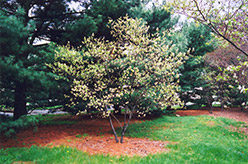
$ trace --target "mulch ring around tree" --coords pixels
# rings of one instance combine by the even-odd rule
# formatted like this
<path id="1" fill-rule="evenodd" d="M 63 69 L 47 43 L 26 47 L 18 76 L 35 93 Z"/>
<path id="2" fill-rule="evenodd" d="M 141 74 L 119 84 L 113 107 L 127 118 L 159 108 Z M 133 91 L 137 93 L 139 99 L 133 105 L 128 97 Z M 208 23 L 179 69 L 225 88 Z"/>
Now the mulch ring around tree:
<path id="1" fill-rule="evenodd" d="M 135 156 L 133 155 L 140 156 L 146 156 L 150 154 L 154 154 L 164 152 L 168 152 L 168 150 L 164 147 L 170 142 L 154 141 L 142 138 L 132 138 L 124 137 L 124 143 L 116 143 L 112 135 L 104 135 L 102 136 L 88 136 L 83 138 L 78 139 L 72 138 L 70 137 L 55 141 L 50 145 L 48 144 L 47 146 L 52 147 L 61 145 L 62 142 L 64 146 L 66 146 L 73 147 L 88 153 L 91 155 L 98 154 L 108 155 L 115 156 Z"/>
<path id="2" fill-rule="evenodd" d="M 9 139 L 4 138 L 0 136 L 0 148 L 15 147 L 30 147 L 34 145 L 51 147 L 58 146 L 72 147 L 87 153 L 91 155 L 97 154 L 101 154 L 115 156 L 120 156 L 124 155 L 131 156 L 145 156 L 149 154 L 153 154 L 166 152 L 170 151 L 164 147 L 168 144 L 175 144 L 177 143 L 158 141 L 154 141 L 144 138 L 136 138 L 124 137 L 124 143 L 116 143 L 113 135 L 111 129 L 108 119 L 97 118 L 93 118 L 76 116 L 61 116 L 56 119 L 56 121 L 72 121 L 77 122 L 73 124 L 59 125 L 39 125 L 37 130 L 34 131 L 34 128 L 31 128 L 23 130 L 18 133 L 15 138 Z M 221 111 L 216 107 L 211 115 L 207 110 L 179 110 L 176 112 L 177 116 L 204 115 L 208 115 L 216 117 L 225 117 L 235 119 L 238 121 L 242 121 L 248 123 L 248 111 L 242 111 L 239 109 L 228 109 Z M 142 120 L 137 119 L 133 119 L 130 123 L 141 122 Z M 241 130 L 248 134 L 248 128 L 245 127 Z M 114 123 L 117 129 L 118 124 Z"/>
<path id="3" fill-rule="evenodd" d="M 11 139 L 1 138 L 0 147 L 4 148 L 11 147 L 31 147 L 32 145 L 45 146 L 50 147 L 59 146 L 72 147 L 87 153 L 91 155 L 97 154 L 101 154 L 115 156 L 120 156 L 124 155 L 131 156 L 146 156 L 150 154 L 155 154 L 170 151 L 164 147 L 170 142 L 158 141 L 154 141 L 144 138 L 136 138 L 124 137 L 124 143 L 116 143 L 113 135 L 111 129 L 108 119 L 98 118 L 91 119 L 87 117 L 81 118 L 78 116 L 62 116 L 55 119 L 58 121 L 78 121 L 74 124 L 66 125 L 42 125 L 38 126 L 38 129 L 34 131 L 34 128 L 31 128 L 20 131 L 16 136 L 17 137 Z M 133 119 L 130 123 L 141 122 L 141 120 L 137 120 Z M 119 124 L 114 123 L 115 127 Z"/>

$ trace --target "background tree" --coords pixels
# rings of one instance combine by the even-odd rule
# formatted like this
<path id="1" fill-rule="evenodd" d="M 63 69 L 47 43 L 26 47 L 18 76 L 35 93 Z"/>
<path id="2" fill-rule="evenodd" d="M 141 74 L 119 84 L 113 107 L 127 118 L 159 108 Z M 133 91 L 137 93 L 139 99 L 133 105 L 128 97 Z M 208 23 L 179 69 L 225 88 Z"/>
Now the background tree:
<path id="1" fill-rule="evenodd" d="M 195 0 L 191 1 L 187 0 L 179 0 L 181 1 L 172 0 L 171 5 L 175 8 L 175 12 L 185 15 L 207 26 L 219 37 L 225 40 L 237 49 L 247 56 L 248 56 L 247 51 L 243 49 L 248 43 L 248 34 L 247 30 L 248 26 L 248 17 L 247 13 L 248 9 L 248 0 L 216 0 L 212 1 L 202 0 Z"/>
<path id="2" fill-rule="evenodd" d="M 38 60 L 35 67 L 32 62 L 36 61 L 38 57 L 39 53 L 38 49 L 35 49 L 26 42 L 29 36 L 29 31 L 34 30 L 34 26 L 29 22 L 24 26 L 23 20 L 18 18 L 14 16 L 9 16 L 2 12 L 1 13 L 1 32 L 1 60 L 0 64 L 1 72 L 1 78 L 2 86 L 6 93 L 13 94 L 13 103 L 15 109 L 14 114 L 14 118 L 16 119 L 23 115 L 27 113 L 26 107 L 27 99 L 27 87 L 31 85 L 35 81 L 39 83 L 40 79 L 45 79 L 41 76 L 44 76 L 44 68 L 40 67 L 37 68 L 38 64 L 43 60 L 47 59 L 47 55 L 42 57 L 38 63 Z M 23 15 L 23 10 L 18 10 L 17 14 Z M 25 60 L 25 58 L 29 58 L 31 60 Z M 8 96 L 8 98 L 12 98 L 12 96 Z"/>
<path id="3" fill-rule="evenodd" d="M 220 91 L 223 92 L 224 96 L 219 96 L 221 99 L 221 97 L 228 101 L 234 105 L 242 106 L 242 108 L 246 106 L 247 102 L 247 89 L 248 87 L 246 82 L 247 80 L 247 72 L 248 74 L 247 66 L 248 68 L 247 61 L 247 57 L 241 53 L 236 49 L 232 47 L 228 47 L 225 49 L 219 48 L 216 50 L 212 52 L 207 54 L 205 58 L 205 61 L 209 68 L 213 71 L 218 72 L 218 74 L 216 74 L 215 80 L 223 81 L 225 86 L 229 86 L 224 88 L 227 88 Z M 237 54 L 239 54 L 238 58 Z"/>
<path id="4" fill-rule="evenodd" d="M 110 109 L 116 104 L 122 106 L 129 118 L 124 124 L 120 141 L 122 142 L 126 129 L 134 111 L 142 113 L 155 109 L 163 109 L 167 106 L 179 105 L 181 102 L 177 94 L 178 90 L 178 82 L 175 82 L 179 76 L 176 70 L 183 62 L 185 55 L 181 53 L 176 54 L 172 53 L 167 53 L 169 47 L 165 44 L 165 40 L 157 34 L 153 35 L 148 34 L 149 27 L 145 25 L 141 19 L 132 19 L 125 17 L 114 22 L 110 21 L 112 30 L 111 33 L 114 40 L 110 41 L 102 39 L 96 39 L 93 37 L 87 38 L 83 43 L 86 47 L 81 53 L 74 50 L 70 50 L 66 47 L 61 47 L 56 56 L 56 61 L 54 65 L 50 65 L 56 73 L 64 78 L 71 79 L 73 82 L 71 86 L 71 102 L 68 106 L 74 106 L 82 102 L 86 105 L 82 110 L 87 110 L 90 112 L 95 109 L 102 112 L 107 116 L 111 115 Z M 119 142 L 116 135 L 116 142 Z"/>
<path id="5" fill-rule="evenodd" d="M 189 58 L 181 67 L 180 70 L 181 75 L 180 78 L 181 93 L 180 94 L 181 99 L 184 101 L 186 107 L 186 103 L 189 102 L 196 104 L 193 107 L 197 108 L 201 107 L 206 102 L 198 96 L 202 95 L 201 94 L 201 88 L 204 84 L 203 80 L 201 78 L 205 66 L 204 57 L 206 53 L 211 52 L 216 48 L 217 44 L 211 34 L 211 30 L 207 27 L 203 25 L 194 23 L 193 22 L 189 24 L 187 23 L 183 24 L 182 32 L 181 32 L 184 37 L 183 43 L 187 47 L 183 49 L 185 52 L 188 48 L 189 49 L 191 50 Z"/>
<path id="6" fill-rule="evenodd" d="M 172 17 L 172 15 L 170 11 L 164 10 L 163 5 L 157 5 L 153 4 L 150 8 L 147 7 L 147 3 L 141 3 L 140 5 L 130 8 L 129 13 L 128 15 L 133 18 L 142 18 L 149 26 L 150 27 L 148 32 L 151 33 L 155 33 L 159 30 L 161 32 L 168 30 L 172 30 L 178 22 L 178 17 Z"/>
<path id="7" fill-rule="evenodd" d="M 97 28 L 97 31 L 94 32 L 96 37 L 104 37 L 109 40 L 113 39 L 111 37 L 110 30 L 108 27 L 108 22 L 109 18 L 115 20 L 129 13 L 129 10 L 134 7 L 142 4 L 142 0 L 133 1 L 135 0 L 91 0 L 80 4 L 83 5 L 83 8 L 87 8 L 85 10 L 84 16 L 85 14 L 91 17 L 95 20 Z"/>
<path id="8" fill-rule="evenodd" d="M 222 42 L 220 48 L 217 52 L 229 52 L 225 54 L 229 57 L 225 58 L 221 58 L 221 60 L 229 58 L 233 55 L 241 58 L 243 62 L 237 62 L 240 64 L 235 66 L 231 63 L 232 67 L 239 68 L 245 68 L 247 64 L 247 60 L 244 56 L 248 57 L 247 50 L 248 40 L 247 30 L 248 26 L 247 21 L 248 2 L 245 0 L 237 0 L 233 1 L 227 0 L 205 1 L 200 1 L 196 0 L 190 1 L 185 0 L 181 1 L 176 1 L 172 0 L 172 5 L 177 13 L 185 15 L 190 18 L 192 18 L 197 21 L 209 27 L 212 31 L 217 36 L 222 39 Z M 237 72 L 235 74 L 233 70 L 232 78 L 236 78 Z M 221 68 L 224 70 L 227 70 L 227 66 Z M 243 69 L 243 75 L 246 75 L 245 69 Z M 236 71 L 240 71 L 240 69 L 236 69 Z M 231 45 L 235 48 L 230 48 Z M 216 69 L 215 72 L 220 70 Z M 223 71 L 226 73 L 229 71 Z M 231 53 L 232 55 L 227 55 Z M 230 74 L 227 76 L 231 76 Z M 236 61 L 237 59 L 233 60 Z"/>
<path id="9" fill-rule="evenodd" d="M 180 74 L 181 98 L 185 103 L 190 102 L 197 103 L 199 108 L 204 102 L 200 99 L 192 99 L 192 97 L 195 97 L 198 90 L 194 88 L 200 88 L 202 84 L 202 80 L 200 79 L 201 73 L 204 68 L 204 61 L 203 56 L 208 52 L 213 51 L 217 44 L 214 43 L 214 38 L 211 34 L 211 30 L 207 27 L 198 23 L 199 24 L 191 23 L 178 23 L 179 16 L 172 15 L 171 10 L 172 9 L 164 10 L 163 5 L 165 4 L 157 5 L 154 4 L 149 8 L 144 4 L 132 8 L 130 14 L 133 17 L 143 18 L 148 24 L 150 26 L 149 33 L 155 33 L 158 31 L 162 32 L 167 30 L 171 31 L 170 36 L 166 36 L 167 44 L 174 47 L 169 50 L 176 52 L 177 51 L 186 53 L 188 49 L 192 49 L 188 60 L 181 66 L 180 70 Z"/>
<path id="10" fill-rule="evenodd" d="M 40 40 L 54 41 L 60 43 L 60 39 L 63 40 L 62 35 L 67 30 L 68 24 L 74 25 L 77 18 L 80 22 L 75 25 L 79 29 L 81 24 L 80 20 L 84 21 L 88 21 L 90 18 L 85 18 L 79 17 L 70 9 L 68 4 L 70 1 L 57 0 L 53 1 L 35 1 L 4 0 L 0 2 L 0 12 L 1 16 L 0 23 L 0 33 L 1 37 L 0 42 L 0 54 L 1 60 L 0 64 L 1 72 L 1 82 L 4 92 L 0 92 L 9 94 L 9 99 L 13 98 L 14 114 L 14 119 L 16 119 L 23 115 L 27 114 L 26 103 L 27 105 L 27 98 L 35 98 L 44 95 L 38 91 L 48 91 L 47 87 L 52 86 L 57 86 L 49 78 L 49 74 L 52 76 L 47 69 L 45 65 L 53 60 L 53 54 L 54 48 L 49 48 L 49 46 L 42 46 L 41 44 L 37 45 L 36 43 Z M 49 93 L 46 93 L 47 96 L 43 99 L 49 99 Z M 83 23 L 82 27 L 86 28 Z M 95 27 L 90 29 L 95 30 Z"/>
<path id="11" fill-rule="evenodd" d="M 206 103 L 202 103 L 205 105 L 209 108 L 209 112 L 212 113 L 213 110 L 212 109 L 213 105 L 211 104 L 215 101 L 216 101 L 220 102 L 221 106 L 221 110 L 223 110 L 225 105 L 228 105 L 233 102 L 232 96 L 233 92 L 232 88 L 231 83 L 233 79 L 230 78 L 221 67 L 217 67 L 219 68 L 217 69 L 212 66 L 212 67 L 207 66 L 204 70 L 203 76 L 201 76 L 202 82 L 203 83 L 202 88 L 200 92 L 201 100 L 205 102 Z"/>

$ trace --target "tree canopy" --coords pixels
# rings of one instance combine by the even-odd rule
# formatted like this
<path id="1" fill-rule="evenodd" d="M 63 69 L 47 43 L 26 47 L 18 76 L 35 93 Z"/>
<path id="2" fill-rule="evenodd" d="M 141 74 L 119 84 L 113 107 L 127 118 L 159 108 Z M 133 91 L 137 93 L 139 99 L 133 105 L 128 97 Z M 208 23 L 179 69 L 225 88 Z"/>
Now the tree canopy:
<path id="1" fill-rule="evenodd" d="M 87 110 L 91 112 L 95 110 L 102 111 L 104 115 L 109 115 L 110 109 L 117 105 L 131 112 L 130 115 L 135 111 L 141 114 L 147 113 L 151 110 L 158 109 L 165 109 L 167 106 L 180 105 L 181 103 L 178 93 L 178 84 L 177 80 L 179 76 L 177 69 L 184 62 L 185 54 L 179 52 L 176 54 L 169 51 L 170 47 L 165 44 L 165 39 L 158 34 L 150 35 L 148 33 L 149 27 L 143 23 L 142 19 L 131 19 L 126 16 L 115 21 L 110 21 L 111 27 L 111 33 L 114 40 L 110 41 L 102 39 L 98 39 L 93 36 L 85 39 L 83 43 L 86 46 L 82 52 L 68 49 L 68 47 L 61 47 L 56 54 L 56 63 L 50 65 L 54 72 L 63 77 L 71 81 L 71 101 L 69 106 L 75 106 L 81 103 L 85 104 L 83 110 Z"/>
<path id="2" fill-rule="evenodd" d="M 72 22 L 75 18 L 69 8 L 68 3 L 69 1 L 58 0 L 54 1 L 34 1 L 4 0 L 0 2 L 0 36 L 1 34 L 0 43 L 0 69 L 1 85 L 3 88 L 4 92 L 1 91 L 1 96 L 4 94 L 9 93 L 8 98 L 13 98 L 13 104 L 8 104 L 14 107 L 14 119 L 16 119 L 23 115 L 27 114 L 26 106 L 28 101 L 30 102 L 30 98 L 39 97 L 38 95 L 43 95 L 42 92 L 46 92 L 46 96 L 45 99 L 49 99 L 49 86 L 56 86 L 51 79 L 52 74 L 48 70 L 44 64 L 53 61 L 53 52 L 55 48 L 52 44 L 50 48 L 50 46 L 38 44 L 37 43 L 40 39 L 50 41 L 55 41 L 59 36 L 61 30 L 64 30 L 65 25 L 69 22 Z"/>

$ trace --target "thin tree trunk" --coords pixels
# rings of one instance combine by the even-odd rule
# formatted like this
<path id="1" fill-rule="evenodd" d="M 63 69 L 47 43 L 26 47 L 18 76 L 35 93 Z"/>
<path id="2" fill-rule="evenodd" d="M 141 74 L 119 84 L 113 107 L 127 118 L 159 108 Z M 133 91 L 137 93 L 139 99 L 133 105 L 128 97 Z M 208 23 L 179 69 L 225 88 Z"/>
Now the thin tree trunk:
<path id="1" fill-rule="evenodd" d="M 130 111 L 128 122 L 126 124 L 126 120 L 125 118 L 124 126 L 122 130 L 121 135 L 120 143 L 123 143 L 123 138 L 127 129 L 128 126 L 132 117 L 132 112 Z M 125 116 L 126 118 L 126 115 Z"/>
<path id="2" fill-rule="evenodd" d="M 213 112 L 212 105 L 212 101 L 213 103 L 212 99 L 210 100 L 209 98 L 208 103 L 209 109 L 209 113 L 212 114 Z"/>
<path id="3" fill-rule="evenodd" d="M 125 134 L 125 129 L 127 125 L 126 123 L 126 119 L 127 109 L 125 109 L 124 118 L 124 125 L 121 132 L 121 136 L 120 143 L 123 143 L 123 138 Z"/>
<path id="4" fill-rule="evenodd" d="M 109 115 L 109 119 L 111 127 L 115 137 L 116 143 L 120 142 L 119 141 L 117 135 L 117 134 L 114 127 L 112 122 L 111 115 Z"/>
<path id="5" fill-rule="evenodd" d="M 212 114 L 213 112 L 212 105 L 209 105 L 209 113 Z"/>
<path id="6" fill-rule="evenodd" d="M 24 84 L 19 82 L 16 82 L 14 97 L 14 117 L 13 119 L 15 120 L 21 117 L 22 116 L 27 114 L 26 105 L 26 89 Z"/>
<path id="7" fill-rule="evenodd" d="M 221 111 L 225 110 L 224 109 L 224 102 L 225 101 L 221 100 Z"/>

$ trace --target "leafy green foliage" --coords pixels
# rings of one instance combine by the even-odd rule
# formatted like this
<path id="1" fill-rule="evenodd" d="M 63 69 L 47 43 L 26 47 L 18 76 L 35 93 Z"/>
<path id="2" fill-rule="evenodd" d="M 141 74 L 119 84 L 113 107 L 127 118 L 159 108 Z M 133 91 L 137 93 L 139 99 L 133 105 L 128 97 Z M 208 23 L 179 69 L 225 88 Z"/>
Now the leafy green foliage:
<path id="1" fill-rule="evenodd" d="M 96 20 L 92 17 L 85 14 L 82 19 L 77 19 L 69 24 L 68 23 L 65 27 L 65 30 L 61 35 L 56 42 L 62 45 L 66 45 L 68 43 L 73 46 L 76 47 L 81 45 L 83 38 L 89 36 L 93 33 L 95 33 L 98 31 L 98 27 L 97 26 L 98 20 Z"/>
<path id="2" fill-rule="evenodd" d="M 97 27 L 97 31 L 95 32 L 95 36 L 98 37 L 104 37 L 109 40 L 112 40 L 112 35 L 110 34 L 110 30 L 108 27 L 108 20 L 111 19 L 116 20 L 121 17 L 126 15 L 127 14 L 129 9 L 135 5 L 139 5 L 139 1 L 137 1 L 137 4 L 131 1 L 127 0 L 92 0 L 87 4 L 88 8 L 86 10 L 86 14 L 90 16 L 95 20 Z"/>
<path id="3" fill-rule="evenodd" d="M 32 126 L 36 127 L 38 124 L 41 118 L 41 116 L 37 115 L 35 116 L 24 116 L 14 121 L 11 120 L 11 118 L 2 116 L 1 118 L 0 116 L 0 134 L 4 134 L 7 137 L 13 137 L 19 130 L 27 128 Z"/>
<path id="4" fill-rule="evenodd" d="M 84 42 L 85 48 L 81 53 L 75 50 L 71 50 L 66 47 L 61 47 L 56 55 L 56 61 L 54 65 L 50 65 L 54 72 L 63 77 L 68 79 L 71 83 L 71 98 L 69 94 L 71 103 L 67 106 L 74 107 L 83 102 L 85 108 L 80 110 L 89 110 L 89 112 L 95 109 L 104 112 L 106 108 L 115 105 L 119 105 L 132 110 L 143 111 L 157 109 L 163 109 L 167 106 L 171 106 L 180 104 L 180 100 L 177 95 L 178 87 L 176 80 L 179 76 L 176 71 L 183 62 L 185 55 L 181 53 L 169 53 L 169 47 L 165 44 L 165 40 L 157 34 L 151 36 L 147 33 L 149 29 L 141 19 L 132 19 L 125 17 L 109 23 L 111 23 L 111 33 L 115 41 L 109 41 L 101 39 L 97 39 L 92 37 L 86 38 Z"/>

